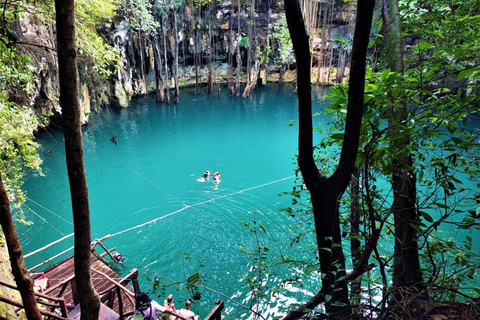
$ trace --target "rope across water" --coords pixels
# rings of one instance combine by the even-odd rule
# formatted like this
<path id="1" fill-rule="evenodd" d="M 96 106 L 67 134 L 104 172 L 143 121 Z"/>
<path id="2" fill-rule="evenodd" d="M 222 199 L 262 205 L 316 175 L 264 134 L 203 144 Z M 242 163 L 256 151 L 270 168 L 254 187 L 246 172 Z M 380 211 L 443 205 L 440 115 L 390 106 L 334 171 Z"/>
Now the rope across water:
<path id="1" fill-rule="evenodd" d="M 103 237 L 102 240 L 117 236 L 130 231 L 142 228 L 144 226 L 153 224 L 157 221 L 167 218 L 190 208 L 213 202 L 217 200 L 260 188 L 296 177 L 294 175 L 282 178 L 258 185 L 209 199 L 192 204 L 187 204 L 174 196 L 161 187 L 157 184 L 140 173 L 104 149 L 97 145 L 94 146 L 107 155 L 150 184 L 154 187 L 167 195 L 172 199 L 176 201 L 182 205 L 182 208 L 164 215 L 160 216 L 149 221 L 145 222 L 139 224 Z M 43 206 L 31 199 L 27 198 L 30 201 L 57 217 L 71 224 L 73 224 L 51 210 Z M 65 235 L 44 218 L 30 208 L 26 207 L 39 217 L 39 218 L 62 235 Z"/>
<path id="2" fill-rule="evenodd" d="M 107 239 L 133 230 L 138 229 L 146 225 L 152 224 L 158 221 L 174 215 L 183 211 L 189 208 L 198 206 L 218 200 L 224 198 L 239 194 L 266 186 L 280 182 L 286 180 L 294 178 L 296 176 L 289 176 L 269 182 L 248 188 L 238 191 L 216 197 L 214 198 L 189 205 L 184 205 L 184 207 L 180 209 L 161 216 L 148 221 L 115 233 L 107 235 L 101 239 Z"/>
<path id="3" fill-rule="evenodd" d="M 295 177 L 294 175 L 282 178 L 258 185 L 216 197 L 189 205 L 182 202 L 183 207 L 177 210 L 142 223 L 114 233 L 113 234 L 109 234 L 100 239 L 102 241 L 112 237 L 117 236 L 130 231 L 134 230 L 139 229 L 147 225 L 153 224 L 158 221 L 174 215 L 183 211 L 187 209 L 195 207 L 221 199 L 229 197 L 249 191 L 253 190 L 270 185 L 283 181 L 291 179 Z M 50 226 L 63 235 L 65 235 L 48 222 L 45 218 L 42 217 L 40 218 Z M 57 216 L 54 212 L 42 206 L 36 202 L 31 199 L 27 199 L 40 206 L 49 212 Z"/>

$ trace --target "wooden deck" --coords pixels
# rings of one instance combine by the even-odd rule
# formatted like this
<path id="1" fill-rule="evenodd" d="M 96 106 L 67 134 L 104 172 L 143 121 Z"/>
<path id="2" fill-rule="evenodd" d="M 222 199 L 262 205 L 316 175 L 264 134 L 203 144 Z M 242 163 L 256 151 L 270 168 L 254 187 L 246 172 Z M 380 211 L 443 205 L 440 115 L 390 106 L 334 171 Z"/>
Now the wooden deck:
<path id="1" fill-rule="evenodd" d="M 93 286 L 99 295 L 102 303 L 101 313 L 103 319 L 123 319 L 128 315 L 133 313 L 134 307 L 133 293 L 138 289 L 137 277 L 138 273 L 137 269 L 132 270 L 129 275 L 122 279 L 119 275 L 106 264 L 104 260 L 92 254 L 91 261 L 91 274 Z M 79 303 L 76 291 L 74 269 L 74 260 L 72 256 L 42 271 L 49 280 L 49 286 L 44 293 L 49 296 L 60 297 L 64 299 L 67 306 L 74 308 L 68 308 L 68 317 L 74 319 L 78 317 L 80 312 L 78 303 Z"/>
<path id="2" fill-rule="evenodd" d="M 121 257 L 112 253 L 113 249 L 108 250 L 100 239 L 93 242 L 91 248 L 92 255 L 90 263 L 92 283 L 99 296 L 102 303 L 100 309 L 99 320 L 113 320 L 130 319 L 133 314 L 134 306 L 134 293 L 140 292 L 138 281 L 138 269 L 132 269 L 128 275 L 122 278 L 110 267 L 108 261 L 103 257 L 108 256 L 117 263 Z M 40 273 L 32 274 L 35 281 L 38 276 L 37 287 L 39 291 L 35 293 L 38 303 L 43 306 L 40 310 L 41 314 L 49 319 L 63 320 L 74 319 L 80 319 L 80 307 L 75 283 L 74 264 L 74 257 L 70 256 Z M 221 320 L 224 303 L 219 298 L 211 311 L 204 320 Z M 22 303 L 0 294 L 0 301 L 16 307 L 15 313 L 23 308 Z M 18 290 L 15 284 L 0 281 L 0 285 L 11 289 Z M 45 247 L 28 254 L 34 254 L 72 235 L 69 235 Z M 94 249 L 98 245 L 106 251 L 101 255 Z M 53 259 L 52 258 L 39 265 L 31 268 L 30 272 Z M 44 290 L 45 280 L 48 279 L 48 287 Z M 60 257 L 61 253 L 54 257 Z"/>

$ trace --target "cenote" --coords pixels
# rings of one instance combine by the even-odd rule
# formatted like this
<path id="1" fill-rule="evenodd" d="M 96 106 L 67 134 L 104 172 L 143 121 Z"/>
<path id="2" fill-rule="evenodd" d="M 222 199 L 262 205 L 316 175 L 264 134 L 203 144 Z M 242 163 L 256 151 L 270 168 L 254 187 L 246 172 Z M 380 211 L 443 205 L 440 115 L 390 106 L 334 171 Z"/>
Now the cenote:
<path id="1" fill-rule="evenodd" d="M 289 246 L 293 236 L 287 227 L 293 223 L 281 209 L 291 205 L 290 197 L 278 195 L 299 184 L 294 177 L 296 168 L 297 132 L 296 126 L 289 126 L 290 120 L 297 124 L 297 98 L 292 85 L 270 85 L 256 89 L 253 95 L 246 99 L 231 97 L 225 90 L 220 97 L 208 96 L 205 92 L 196 96 L 193 89 L 183 89 L 179 105 L 156 104 L 154 96 L 135 98 L 128 108 L 119 110 L 103 109 L 100 114 L 92 114 L 90 123 L 84 127 L 83 134 L 93 239 L 111 235 L 105 242 L 106 246 L 115 248 L 127 257 L 119 271 L 127 274 L 132 268 L 139 268 L 141 290 L 153 292 L 155 279 L 170 285 L 175 281 L 185 283 L 186 278 L 198 271 L 201 275 L 204 285 L 248 305 L 248 284 L 241 280 L 251 266 L 250 256 L 238 249 L 240 245 L 253 251 L 256 247 L 255 237 L 242 222 L 253 223 L 254 219 L 265 227 L 267 233 L 259 233 L 261 243 L 269 248 L 269 255 L 295 255 L 298 248 Z M 24 210 L 32 225 L 18 225 L 24 253 L 31 252 L 73 232 L 69 187 L 65 162 L 63 135 L 61 129 L 40 133 L 36 140 L 41 144 L 44 177 L 36 173 L 28 173 L 24 187 L 28 197 Z M 72 246 L 73 237 L 25 260 L 27 267 L 31 267 Z M 203 289 L 194 311 L 203 317 L 212 307 L 219 294 Z M 221 182 L 217 187 L 209 180 L 203 183 L 196 181 L 207 170 L 221 172 Z M 187 290 L 177 291 L 177 286 L 170 286 L 164 291 L 157 289 L 156 294 L 173 293 L 178 304 L 190 296 Z M 225 309 L 233 317 L 247 318 L 246 311 L 228 302 Z M 314 105 L 320 110 L 325 104 L 318 93 Z M 291 300 L 303 292 L 289 294 Z M 116 145 L 110 140 L 114 132 Z"/>
<path id="2" fill-rule="evenodd" d="M 126 109 L 105 109 L 91 115 L 90 123 L 83 128 L 83 135 L 92 227 L 92 240 L 108 236 L 104 243 L 127 256 L 117 271 L 122 275 L 136 267 L 139 271 L 140 288 L 162 301 L 166 294 L 173 293 L 178 305 L 192 294 L 183 287 L 189 277 L 197 272 L 201 275 L 201 299 L 195 302 L 194 311 L 204 318 L 218 297 L 226 301 L 226 311 L 231 319 L 248 318 L 251 313 L 224 298 L 229 297 L 247 306 L 251 303 L 249 285 L 245 277 L 252 269 L 252 261 L 247 251 L 257 249 L 257 237 L 249 230 L 255 222 L 266 230 L 257 233 L 259 242 L 269 250 L 264 253 L 279 260 L 280 255 L 301 259 L 317 249 L 304 244 L 290 245 L 297 233 L 295 222 L 282 210 L 292 205 L 291 197 L 278 195 L 302 184 L 295 177 L 297 145 L 297 96 L 292 85 L 269 85 L 258 88 L 248 99 L 231 97 L 225 89 L 220 97 L 196 94 L 193 88 L 182 90 L 180 105 L 156 104 L 154 96 L 135 98 Z M 24 211 L 31 225 L 17 225 L 25 254 L 31 252 L 73 232 L 71 208 L 62 129 L 53 129 L 38 135 L 37 140 L 41 145 L 44 177 L 32 172 L 27 173 L 24 189 L 28 192 Z M 267 316 L 298 301 L 306 301 L 319 286 L 318 278 L 311 279 L 301 290 L 284 287 L 288 292 L 278 294 L 273 305 L 263 315 Z M 36 265 L 73 245 L 73 237 L 27 259 L 27 268 Z M 269 276 L 262 280 L 265 286 L 281 286 L 280 280 L 291 277 L 297 270 L 281 265 L 271 267 Z M 196 180 L 206 171 L 221 173 L 221 183 L 216 187 L 211 178 L 203 183 Z M 314 111 L 321 111 L 327 103 L 321 96 L 321 91 L 314 91 Z M 327 119 L 314 117 L 314 127 L 326 126 Z M 394 243 L 381 243 L 382 247 L 388 250 Z"/>

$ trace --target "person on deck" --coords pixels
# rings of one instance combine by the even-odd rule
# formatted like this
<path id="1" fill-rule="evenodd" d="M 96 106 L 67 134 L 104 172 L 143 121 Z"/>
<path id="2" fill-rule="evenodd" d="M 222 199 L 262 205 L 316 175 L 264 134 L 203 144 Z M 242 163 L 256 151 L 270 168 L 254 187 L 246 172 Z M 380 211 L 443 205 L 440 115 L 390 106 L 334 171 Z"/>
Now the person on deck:
<path id="1" fill-rule="evenodd" d="M 176 313 L 177 311 L 173 302 L 173 295 L 171 294 L 170 293 L 165 301 L 164 299 L 164 303 L 163 305 L 165 309 L 171 311 L 172 313 Z M 165 319 L 174 320 L 177 318 L 171 314 L 169 317 L 164 317 Z"/>
<path id="2" fill-rule="evenodd" d="M 155 301 L 150 299 L 144 292 L 140 292 L 135 294 L 135 304 L 134 315 L 139 315 L 143 316 L 145 320 L 157 320 L 159 315 L 163 313 L 167 313 L 176 316 L 180 316 L 180 319 L 185 319 L 181 315 L 166 309 Z"/>
<path id="3" fill-rule="evenodd" d="M 185 303 L 185 308 L 178 311 L 178 315 L 182 317 L 180 318 L 178 317 L 176 318 L 177 320 L 182 318 L 188 320 L 195 320 L 199 318 L 195 316 L 195 314 L 190 309 L 191 305 L 191 301 L 189 298 Z"/>

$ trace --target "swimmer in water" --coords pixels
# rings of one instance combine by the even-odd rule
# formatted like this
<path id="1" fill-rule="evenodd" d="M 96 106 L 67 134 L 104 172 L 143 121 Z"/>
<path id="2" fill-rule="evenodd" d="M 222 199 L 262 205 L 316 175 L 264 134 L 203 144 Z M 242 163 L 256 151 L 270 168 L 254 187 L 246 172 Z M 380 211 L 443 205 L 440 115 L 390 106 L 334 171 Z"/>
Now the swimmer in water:
<path id="1" fill-rule="evenodd" d="M 206 171 L 203 176 L 203 178 L 208 179 L 206 178 L 210 178 L 211 173 L 209 172 L 211 171 L 207 170 Z"/>
<path id="2" fill-rule="evenodd" d="M 206 170 L 204 174 L 199 178 L 196 180 L 199 182 L 205 182 L 207 178 L 208 179 L 209 179 L 211 175 L 210 171 L 208 170 Z"/>
<path id="3" fill-rule="evenodd" d="M 215 172 L 214 176 L 213 174 L 213 178 L 214 180 L 213 181 L 215 185 L 218 185 L 220 183 L 221 179 L 221 174 L 220 176 L 219 172 Z"/>

